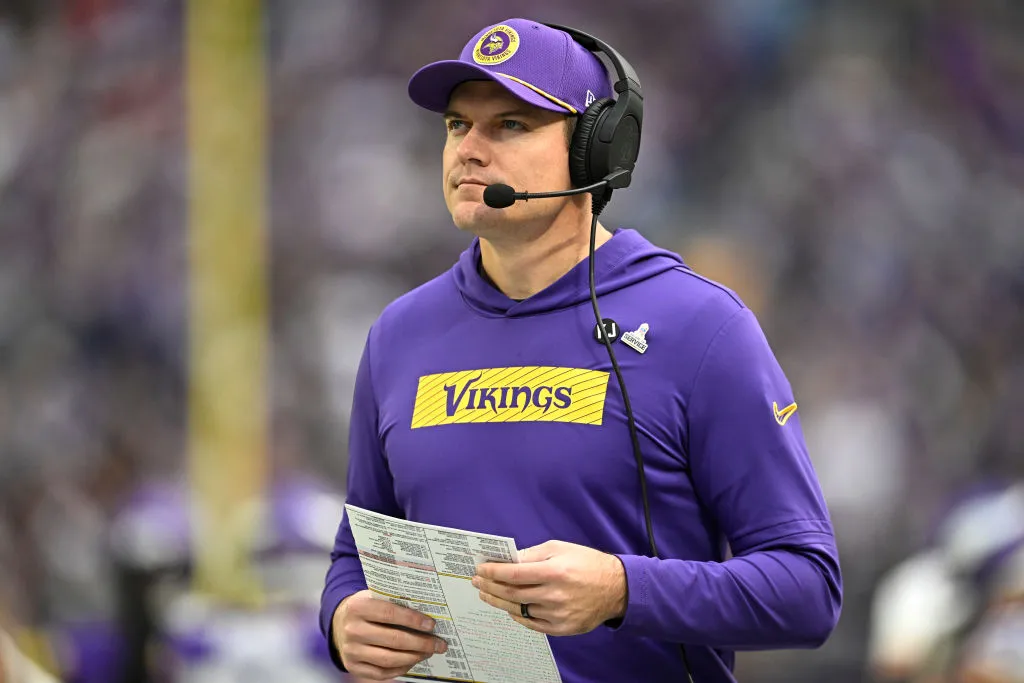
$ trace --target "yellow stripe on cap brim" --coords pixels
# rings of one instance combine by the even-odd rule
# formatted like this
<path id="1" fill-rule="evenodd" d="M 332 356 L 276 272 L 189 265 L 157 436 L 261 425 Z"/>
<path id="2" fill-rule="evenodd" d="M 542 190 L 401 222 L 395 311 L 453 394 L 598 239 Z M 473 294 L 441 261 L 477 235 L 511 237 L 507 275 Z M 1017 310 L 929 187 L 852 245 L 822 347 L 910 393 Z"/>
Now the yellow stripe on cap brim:
<path id="1" fill-rule="evenodd" d="M 572 106 L 556 97 L 533 85 L 525 81 L 510 75 L 498 72 L 492 72 L 498 75 L 507 78 L 528 88 L 556 104 L 566 109 L 574 115 L 579 114 L 578 110 Z"/>

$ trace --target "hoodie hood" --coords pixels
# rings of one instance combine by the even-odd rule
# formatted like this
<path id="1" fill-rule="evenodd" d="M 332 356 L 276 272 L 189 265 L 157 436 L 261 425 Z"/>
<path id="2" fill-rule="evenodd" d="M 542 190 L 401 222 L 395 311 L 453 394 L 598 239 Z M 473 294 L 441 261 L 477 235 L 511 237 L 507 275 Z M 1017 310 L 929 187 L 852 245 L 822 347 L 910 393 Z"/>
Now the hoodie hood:
<path id="1" fill-rule="evenodd" d="M 475 237 L 452 270 L 455 283 L 466 302 L 481 314 L 494 317 L 525 317 L 572 307 L 589 301 L 589 258 L 585 258 L 567 273 L 547 288 L 520 302 L 511 299 L 493 285 L 480 274 L 480 239 Z M 635 230 L 622 228 L 613 231 L 613 237 L 595 251 L 595 286 L 598 297 L 659 275 L 666 271 L 686 266 L 680 256 L 670 251 L 655 246 Z"/>

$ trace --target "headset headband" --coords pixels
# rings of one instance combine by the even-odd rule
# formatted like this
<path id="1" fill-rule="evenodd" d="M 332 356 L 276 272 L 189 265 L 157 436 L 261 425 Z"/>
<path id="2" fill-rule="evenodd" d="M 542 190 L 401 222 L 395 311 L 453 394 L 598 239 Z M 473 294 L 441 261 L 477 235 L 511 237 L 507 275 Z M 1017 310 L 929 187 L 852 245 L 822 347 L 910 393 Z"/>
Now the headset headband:
<path id="1" fill-rule="evenodd" d="M 557 24 L 545 23 L 546 26 L 565 32 L 577 42 L 590 51 L 604 53 L 609 59 L 616 73 L 617 78 L 613 89 L 619 94 L 629 90 L 642 99 L 642 88 L 636 72 L 626 59 L 607 43 L 588 33 L 569 27 Z"/>

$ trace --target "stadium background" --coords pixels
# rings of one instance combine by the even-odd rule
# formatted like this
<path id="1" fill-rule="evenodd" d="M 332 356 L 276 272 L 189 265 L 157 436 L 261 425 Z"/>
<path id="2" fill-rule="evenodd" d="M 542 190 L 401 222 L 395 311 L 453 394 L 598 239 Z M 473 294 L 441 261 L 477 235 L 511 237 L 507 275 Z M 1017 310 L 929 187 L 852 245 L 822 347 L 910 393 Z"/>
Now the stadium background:
<path id="1" fill-rule="evenodd" d="M 314 542 L 332 535 L 344 483 L 346 424 L 354 372 L 368 324 L 389 300 L 447 268 L 467 241 L 450 223 L 439 188 L 440 121 L 410 103 L 404 85 L 415 67 L 457 51 L 480 26 L 514 15 L 571 24 L 602 37 L 626 55 L 642 76 L 646 97 L 643 146 L 633 184 L 609 205 L 605 224 L 633 226 L 738 292 L 757 313 L 795 388 L 811 452 L 834 518 L 843 559 L 846 599 L 841 625 L 821 651 L 740 655 L 744 682 L 882 680 L 878 664 L 909 681 L 900 652 L 949 628 L 965 612 L 984 615 L 975 569 L 1024 538 L 1020 508 L 983 506 L 946 527 L 955 501 L 1022 482 L 1024 471 L 1024 13 L 1021 3 L 995 0 L 633 0 L 627 3 L 314 0 L 66 0 L 3 0 L 0 21 L 0 601 L 3 622 L 24 651 L 66 680 L 88 680 L 87 660 L 100 671 L 133 647 L 103 636 L 119 623 L 188 624 L 198 613 L 257 614 L 315 598 L 327 558 Z M 950 560 L 965 577 L 944 600 L 926 600 L 917 615 L 883 620 L 872 603 L 900 563 L 966 539 L 971 550 Z M 155 680 L 194 680 L 167 635 L 154 637 L 137 667 Z M 267 523 L 294 498 L 303 500 L 289 527 Z M 172 567 L 170 579 L 140 581 L 138 565 Z M 165 585 L 197 588 L 205 598 L 183 603 Z M 227 618 L 236 640 L 261 643 Z M 151 614 L 125 613 L 141 594 Z M 142 523 L 131 516 L 139 500 L 150 501 Z M 202 533 L 183 531 L 191 514 Z M 263 507 L 245 503 L 263 491 Z"/>

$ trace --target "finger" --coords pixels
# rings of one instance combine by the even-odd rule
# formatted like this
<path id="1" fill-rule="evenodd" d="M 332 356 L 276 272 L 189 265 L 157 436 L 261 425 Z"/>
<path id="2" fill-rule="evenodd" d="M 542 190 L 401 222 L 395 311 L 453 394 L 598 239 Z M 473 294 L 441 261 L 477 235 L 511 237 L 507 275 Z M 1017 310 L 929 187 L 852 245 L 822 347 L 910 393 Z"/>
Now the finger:
<path id="1" fill-rule="evenodd" d="M 371 683 L 381 681 L 394 681 L 396 677 L 387 675 L 382 671 L 376 668 L 364 670 L 358 669 L 349 669 L 350 675 L 349 677 L 341 679 L 347 682 L 351 680 L 354 683 Z"/>
<path id="2" fill-rule="evenodd" d="M 404 672 L 419 662 L 425 660 L 434 653 L 429 655 L 419 652 L 398 651 L 363 643 L 353 643 L 346 649 L 347 659 L 355 664 L 364 664 L 384 670 L 391 670 L 398 669 Z"/>
<path id="3" fill-rule="evenodd" d="M 439 648 L 443 649 L 447 647 L 445 641 L 432 635 L 419 632 L 412 632 L 401 628 L 365 621 L 354 623 L 345 637 L 355 643 L 361 643 L 397 651 L 414 652 L 430 655 L 437 653 Z"/>
<path id="4" fill-rule="evenodd" d="M 481 594 L 481 600 L 507 613 L 515 621 L 532 630 L 547 634 L 555 634 L 558 626 L 545 618 L 548 614 L 547 610 L 540 606 L 530 604 L 529 610 L 532 618 L 525 618 L 521 616 L 520 605 L 507 602 L 489 595 Z"/>
<path id="5" fill-rule="evenodd" d="M 549 559 L 558 553 L 562 542 L 560 541 L 550 540 L 539 545 L 520 550 L 518 554 L 519 563 L 539 562 Z"/>
<path id="6" fill-rule="evenodd" d="M 531 603 L 546 602 L 545 596 L 549 589 L 541 585 L 528 586 L 507 584 L 475 576 L 471 583 L 481 591 L 513 603 Z"/>
<path id="7" fill-rule="evenodd" d="M 523 617 L 519 614 L 510 614 L 511 618 L 520 624 L 530 629 L 541 633 L 553 635 L 557 635 L 557 628 L 555 624 L 546 620 L 536 617 L 529 619 Z M 533 610 L 531 606 L 531 617 L 533 614 Z"/>
<path id="8" fill-rule="evenodd" d="M 418 611 L 383 600 L 371 598 L 352 606 L 352 612 L 368 621 L 391 625 L 400 626 L 420 631 L 432 631 L 435 623 L 433 619 Z"/>
<path id="9" fill-rule="evenodd" d="M 546 622 L 547 618 L 551 616 L 551 610 L 541 605 L 529 603 L 529 613 L 533 619 L 524 619 L 521 615 L 521 603 L 507 601 L 489 594 L 480 592 L 480 597 L 484 602 L 505 612 L 517 620 L 530 621 L 542 621 Z"/>
<path id="10" fill-rule="evenodd" d="M 518 563 L 498 563 L 488 562 L 477 566 L 476 575 L 483 578 L 507 584 L 526 585 L 535 585 L 543 583 L 549 578 L 550 571 L 546 563 L 542 562 Z"/>
<path id="11" fill-rule="evenodd" d="M 397 677 L 405 674 L 408 670 L 408 668 L 383 669 L 366 663 L 359 663 L 349 668 L 349 672 L 353 675 L 355 683 L 364 683 L 370 681 L 393 681 Z"/>
<path id="12" fill-rule="evenodd" d="M 366 683 L 370 681 L 394 681 L 397 677 L 406 674 L 408 669 L 401 670 L 397 669 L 383 669 L 365 663 L 361 663 L 349 668 L 349 672 L 353 677 L 354 683 Z M 345 678 L 346 681 L 350 679 Z"/>
<path id="13" fill-rule="evenodd" d="M 481 593 L 481 600 L 507 613 L 516 622 L 532 630 L 549 635 L 563 635 L 564 629 L 556 622 L 549 620 L 551 613 L 549 609 L 540 605 L 530 604 L 529 608 L 530 618 L 521 617 L 521 605 L 507 602 L 495 597 Z"/>

